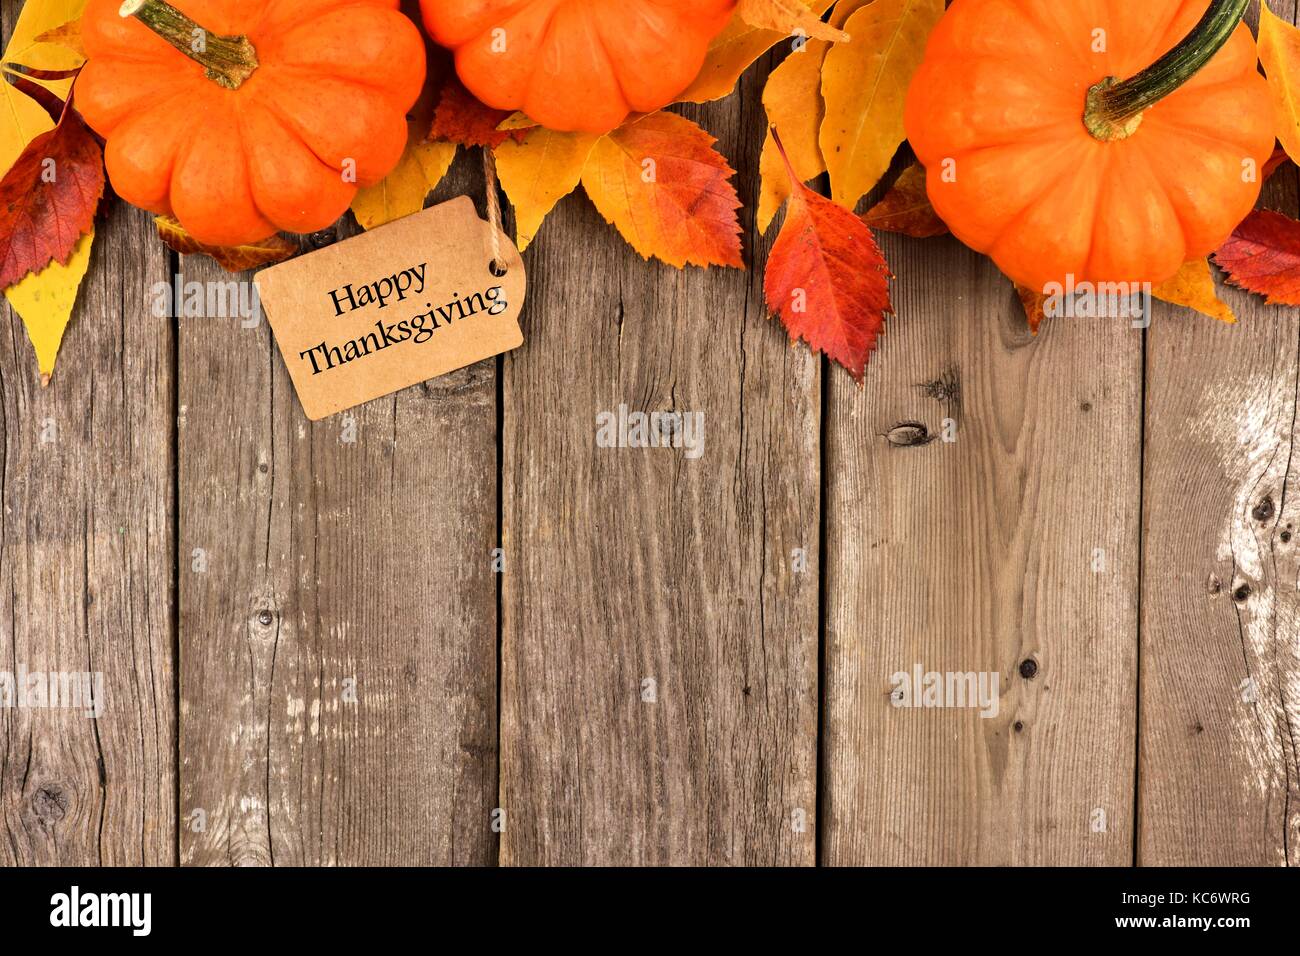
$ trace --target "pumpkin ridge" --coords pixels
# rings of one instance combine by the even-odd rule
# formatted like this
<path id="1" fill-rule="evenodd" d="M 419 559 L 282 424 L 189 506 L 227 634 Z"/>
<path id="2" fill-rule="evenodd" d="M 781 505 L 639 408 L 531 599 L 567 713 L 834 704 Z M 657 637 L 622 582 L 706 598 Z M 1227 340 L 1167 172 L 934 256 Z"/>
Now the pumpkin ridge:
<path id="1" fill-rule="evenodd" d="M 187 91 L 181 90 L 176 92 L 128 119 L 139 117 L 142 121 L 144 117 L 157 111 L 170 110 L 177 101 L 190 98 Z M 169 192 L 172 177 L 177 165 L 177 159 L 180 153 L 180 142 L 188 143 L 193 137 L 183 135 L 178 141 L 177 147 L 171 151 L 166 178 L 169 184 Z M 197 113 L 181 111 L 189 128 L 193 127 L 198 120 Z M 118 124 L 118 130 L 124 124 Z"/>
<path id="2" fill-rule="evenodd" d="M 1142 64 L 1152 63 L 1173 48 L 1183 39 L 1183 35 L 1170 36 L 1180 15 L 1185 2 L 1181 1 L 1170 4 L 1164 23 L 1150 34 L 1150 39 L 1138 58 Z M 1108 4 L 1108 7 L 1112 21 L 1121 19 L 1128 14 L 1128 8 L 1131 4 L 1131 0 L 1118 0 L 1125 9 L 1117 13 L 1113 5 Z"/>
<path id="3" fill-rule="evenodd" d="M 629 115 L 632 111 L 632 104 L 619 69 L 610 56 L 602 28 L 603 21 L 597 20 L 596 35 L 599 40 L 599 50 L 609 73 L 612 77 L 623 105 Z"/>
<path id="4" fill-rule="evenodd" d="M 1251 144 L 1230 140 L 1228 131 L 1216 127 L 1214 134 L 1207 133 L 1204 126 L 1195 126 L 1163 114 L 1153 114 L 1144 120 L 1144 126 L 1154 126 L 1156 131 L 1176 131 L 1182 138 L 1193 138 L 1207 144 L 1222 145 L 1226 141 L 1234 147 L 1240 147 L 1244 153 L 1249 154 Z"/>
<path id="5" fill-rule="evenodd" d="M 550 36 L 554 28 L 554 22 L 556 14 L 562 0 L 557 0 L 547 12 L 545 20 L 539 34 L 541 39 L 540 43 L 544 43 Z M 531 90 L 537 88 L 537 72 L 543 67 L 544 57 L 536 57 L 528 73 L 527 88 Z M 521 3 L 519 8 L 510 14 L 509 18 L 501 23 L 502 29 L 508 23 L 516 19 L 525 12 L 526 3 Z M 498 109 L 509 109 L 509 106 L 495 106 L 484 99 L 488 105 Z M 526 115 L 533 115 L 525 110 Z"/>
<path id="6" fill-rule="evenodd" d="M 1103 181 L 1103 191 L 1096 205 L 1098 215 L 1118 190 L 1117 181 L 1122 180 L 1126 189 L 1140 196 L 1159 197 L 1165 209 L 1177 225 L 1177 237 L 1173 236 L 1171 230 L 1162 230 L 1159 235 L 1166 241 L 1176 239 L 1181 250 L 1174 271 L 1185 261 L 1187 245 L 1183 222 L 1162 181 L 1156 173 L 1146 149 L 1139 145 L 1135 151 L 1140 155 L 1135 159 L 1127 153 L 1114 152 L 1109 154 L 1115 157 L 1127 156 L 1131 164 L 1128 174 L 1139 168 L 1145 171 L 1146 182 L 1134 182 L 1130 175 L 1124 175 L 1125 170 L 1114 176 L 1108 174 Z M 1150 281 L 1154 284 L 1166 280 L 1172 273 L 1161 276 L 1158 280 L 1149 274 L 1119 275 L 1102 277 L 1096 271 L 1090 257 L 1088 277 L 1093 281 L 1130 282 Z M 1094 230 L 1094 241 L 1103 235 L 1103 230 Z"/>
<path id="7" fill-rule="evenodd" d="M 597 29 L 600 36 L 602 54 L 609 68 L 623 103 L 630 115 L 633 110 L 632 100 L 625 85 L 621 71 L 610 57 L 606 40 L 603 30 L 603 21 L 597 21 L 601 24 Z"/>
<path id="8" fill-rule="evenodd" d="M 1063 176 L 1072 174 L 1068 171 L 1053 179 L 1041 182 L 1038 189 L 1006 222 L 997 232 L 992 239 L 983 249 L 973 245 L 979 251 L 986 252 L 995 248 L 1008 236 L 1015 231 L 1018 226 L 1047 194 L 1051 190 L 1057 188 Z M 1062 152 L 1072 148 L 1071 144 L 1062 141 Z M 969 150 L 968 154 L 976 150 Z"/>
<path id="9" fill-rule="evenodd" d="M 609 50 L 609 42 L 605 34 L 605 21 L 601 19 L 597 21 L 597 31 L 600 37 L 602 53 L 606 61 L 627 111 L 630 115 L 635 109 L 620 68 L 610 57 Z M 633 5 L 637 7 L 638 11 L 643 11 L 645 6 L 644 0 L 632 0 Z M 670 12 L 667 16 L 675 21 L 677 17 Z M 641 12 L 637 16 L 645 16 Z M 687 81 L 688 87 L 691 81 Z"/>
<path id="10" fill-rule="evenodd" d="M 1065 36 L 1051 23 L 1039 19 L 1039 12 L 1050 7 L 1039 0 L 1010 0 L 1011 5 L 1020 12 L 1021 18 L 1024 23 L 1033 27 L 1040 37 L 1049 44 L 1058 45 L 1062 51 L 1067 51 L 1071 61 L 1077 64 L 1086 65 L 1087 58 L 1080 55 L 1080 50 Z M 1067 2 L 1067 0 L 1058 0 L 1058 2 Z"/>
<path id="11" fill-rule="evenodd" d="M 1096 249 L 1098 233 L 1097 226 L 1100 207 L 1099 202 L 1095 201 L 1091 204 L 1090 215 L 1090 227 L 1088 233 L 1088 242 L 1083 261 L 1083 274 L 1088 277 L 1094 274 L 1092 260 Z M 1104 150 L 1101 154 L 1101 168 L 1095 172 L 1100 182 L 1104 184 L 1109 173 L 1112 158 L 1115 154 L 1110 150 Z M 1101 190 L 1097 189 L 1100 197 Z"/>
<path id="12" fill-rule="evenodd" d="M 261 69 L 274 70 L 302 80 L 310 80 L 322 78 L 336 82 L 348 84 L 383 96 L 395 110 L 406 112 L 410 105 L 391 98 L 391 91 L 381 84 L 369 82 L 363 79 L 322 69 L 281 64 L 275 64 Z"/>
<path id="13" fill-rule="evenodd" d="M 1193 251 L 1189 244 L 1189 237 L 1201 230 L 1188 223 L 1184 217 L 1178 203 L 1174 201 L 1175 182 L 1166 179 L 1166 166 L 1158 160 L 1164 159 L 1164 154 L 1158 152 L 1153 155 L 1154 142 L 1147 141 L 1137 143 L 1147 158 L 1153 177 L 1163 191 L 1179 223 L 1184 241 L 1184 260 L 1192 257 Z M 1216 142 L 1202 135 L 1198 135 L 1197 138 L 1221 148 L 1225 145 L 1221 142 Z M 1215 249 L 1213 245 L 1203 253 L 1207 255 Z"/>
<path id="14" fill-rule="evenodd" d="M 274 225 L 278 225 L 261 207 L 257 200 L 254 175 L 251 163 L 250 150 L 243 148 L 243 144 L 249 140 L 248 132 L 245 126 L 244 104 L 240 99 L 236 99 L 234 106 L 235 128 L 238 134 L 240 142 L 238 151 L 239 161 L 244 166 L 244 178 L 247 185 L 249 201 L 260 217 Z"/>
<path id="15" fill-rule="evenodd" d="M 311 143 L 289 118 L 285 116 L 283 110 L 275 100 L 268 98 L 258 100 L 258 105 L 267 111 L 284 129 L 290 136 L 300 141 L 306 150 L 316 157 L 319 162 L 326 168 L 332 171 L 341 173 L 340 169 L 332 163 L 320 156 Z"/>

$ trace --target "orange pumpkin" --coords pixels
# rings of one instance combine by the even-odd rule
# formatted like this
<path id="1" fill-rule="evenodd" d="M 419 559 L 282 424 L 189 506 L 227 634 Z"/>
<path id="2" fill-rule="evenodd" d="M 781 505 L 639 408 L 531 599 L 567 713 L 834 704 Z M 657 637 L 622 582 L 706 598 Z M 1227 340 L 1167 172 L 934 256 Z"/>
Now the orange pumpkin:
<path id="1" fill-rule="evenodd" d="M 1274 119 L 1268 90 L 1256 67 L 1256 48 L 1248 28 L 1239 22 L 1248 0 L 1149 0 L 1116 3 L 1111 0 L 956 0 L 932 35 L 906 101 L 906 126 L 910 142 L 927 171 L 928 193 L 938 214 L 964 243 L 989 255 L 1015 282 L 1035 290 L 1066 281 L 1159 283 L 1173 276 L 1184 262 L 1215 251 L 1254 206 L 1261 188 L 1259 172 L 1274 147 Z"/>
<path id="2" fill-rule="evenodd" d="M 196 240 L 217 246 L 255 242 L 279 231 L 310 232 L 330 226 L 346 210 L 359 187 L 380 181 L 399 162 L 407 137 L 406 113 L 422 89 L 425 72 L 424 42 L 417 27 L 397 10 L 399 0 L 176 0 L 175 6 L 156 0 L 89 0 L 81 26 L 88 61 L 76 85 L 76 104 L 86 120 L 106 141 L 106 166 L 115 191 L 127 201 L 160 214 L 174 215 Z M 206 36 L 205 49 L 193 51 L 193 37 Z"/>
<path id="3" fill-rule="evenodd" d="M 497 109 L 523 112 L 540 125 L 556 130 L 605 132 L 620 125 L 631 113 L 652 112 L 672 102 L 698 76 L 711 40 L 727 25 L 737 0 L 421 0 L 425 25 L 433 38 L 456 53 L 457 73 L 479 100 Z"/>

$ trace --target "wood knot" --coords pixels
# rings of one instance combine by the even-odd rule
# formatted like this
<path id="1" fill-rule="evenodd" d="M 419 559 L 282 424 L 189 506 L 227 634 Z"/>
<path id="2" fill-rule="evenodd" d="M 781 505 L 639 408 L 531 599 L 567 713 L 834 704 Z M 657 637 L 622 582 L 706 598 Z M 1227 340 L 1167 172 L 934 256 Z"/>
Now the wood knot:
<path id="1" fill-rule="evenodd" d="M 925 425 L 918 422 L 909 421 L 899 423 L 889 430 L 884 436 L 891 445 L 897 447 L 917 447 L 926 445 L 935 440 L 935 436 L 931 435 Z"/>
<path id="2" fill-rule="evenodd" d="M 1029 680 L 1034 678 L 1038 671 L 1038 666 L 1036 661 L 1031 658 L 1026 658 L 1019 666 L 1019 673 L 1025 679 Z"/>
<path id="3" fill-rule="evenodd" d="M 1252 593 L 1251 585 L 1243 583 L 1236 588 L 1233 593 L 1234 600 L 1240 603 L 1246 601 Z"/>
<path id="4" fill-rule="evenodd" d="M 57 824 L 66 816 L 71 804 L 71 797 L 66 788 L 56 783 L 48 783 L 38 787 L 32 795 L 31 804 L 34 815 L 43 826 L 51 827 Z"/>
<path id="5" fill-rule="evenodd" d="M 961 386 L 959 376 L 955 368 L 948 368 L 932 381 L 924 382 L 916 386 L 927 397 L 941 404 L 959 409 L 961 401 Z"/>
<path id="6" fill-rule="evenodd" d="M 274 621 L 274 614 L 269 610 L 263 609 L 258 613 L 257 618 L 259 624 L 264 627 L 270 627 Z"/>
<path id="7" fill-rule="evenodd" d="M 1257 521 L 1262 522 L 1266 522 L 1274 516 L 1275 512 L 1275 506 L 1271 495 L 1267 496 L 1252 509 L 1252 517 Z"/>
<path id="8" fill-rule="evenodd" d="M 1207 590 L 1210 595 L 1216 595 L 1220 593 L 1222 589 L 1222 582 L 1215 573 L 1210 573 L 1207 583 Z"/>

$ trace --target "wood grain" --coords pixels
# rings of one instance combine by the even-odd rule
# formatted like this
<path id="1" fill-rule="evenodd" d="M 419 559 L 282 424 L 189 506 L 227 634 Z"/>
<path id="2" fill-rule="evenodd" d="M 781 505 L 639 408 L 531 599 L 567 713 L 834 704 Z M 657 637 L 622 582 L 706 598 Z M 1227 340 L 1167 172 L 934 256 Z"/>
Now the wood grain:
<path id="1" fill-rule="evenodd" d="M 168 255 L 155 240 L 149 217 L 120 204 L 99 220 L 90 267 L 50 385 L 42 389 L 36 359 L 22 321 L 6 302 L 1 306 L 0 375 L 0 671 L 101 673 L 102 695 L 92 710 L 0 707 L 0 814 L 3 818 L 0 865 L 169 865 L 175 862 L 175 715 L 172 594 L 173 540 L 174 338 L 169 320 L 153 311 L 152 289 L 168 274 Z M 0 16 L 6 40 L 19 11 L 6 5 Z"/>
<path id="2" fill-rule="evenodd" d="M 1032 338 L 1013 288 L 988 261 L 947 238 L 920 241 L 886 236 L 897 310 L 860 390 L 846 376 L 830 372 L 826 433 L 826 596 L 823 811 L 824 863 L 901 865 L 1126 864 L 1132 857 L 1142 335 L 1122 319 L 1059 319 Z M 997 674 L 1000 696 L 996 716 L 980 717 L 978 709 L 894 707 L 892 675 L 918 666 L 926 671 Z M 955 442 L 942 440 L 945 419 L 953 423 Z"/>
<path id="3" fill-rule="evenodd" d="M 1139 798 L 1141 810 L 1137 861 L 1142 865 L 1300 865 L 1300 502 L 1300 462 L 1295 461 L 1297 392 L 1300 382 L 1300 309 L 1266 306 L 1259 298 L 1223 289 L 1239 320 L 1233 327 L 1169 308 L 1158 311 L 1148 339 Z M 1288 165 L 1265 187 L 1265 205 L 1292 216 L 1298 213 L 1296 169 Z M 1271 3 L 1274 12 L 1295 22 L 1296 3 Z"/>
<path id="4" fill-rule="evenodd" d="M 507 559 L 502 612 L 502 796 L 507 822 L 501 845 L 502 862 L 510 864 L 806 864 L 814 863 L 818 624 L 818 363 L 767 319 L 760 299 L 761 254 L 752 272 L 691 269 L 683 272 L 640 260 L 580 195 L 561 203 L 530 250 L 533 285 L 524 325 L 526 347 L 506 359 L 504 384 L 504 522 Z M 670 410 L 704 413 L 705 451 L 689 461 L 681 449 L 596 447 L 596 415 L 622 405 L 639 412 Z M 750 210 L 756 201 L 758 148 L 763 138 L 759 80 L 752 75 L 741 83 L 741 96 L 688 114 L 720 137 Z M 792 570 L 793 549 L 807 551 L 807 571 Z M 642 699 L 650 680 L 654 702 Z"/>
<path id="5" fill-rule="evenodd" d="M 496 369 L 491 360 L 315 424 L 306 421 L 267 326 L 244 330 L 237 319 L 190 319 L 181 321 L 179 377 L 181 664 L 181 859 L 183 864 L 485 864 L 496 858 L 489 813 L 496 804 L 496 580 L 490 565 L 497 535 Z M 464 166 L 440 189 L 439 198 L 482 193 L 481 182 Z M 226 280 L 208 261 L 185 261 L 186 280 Z"/>

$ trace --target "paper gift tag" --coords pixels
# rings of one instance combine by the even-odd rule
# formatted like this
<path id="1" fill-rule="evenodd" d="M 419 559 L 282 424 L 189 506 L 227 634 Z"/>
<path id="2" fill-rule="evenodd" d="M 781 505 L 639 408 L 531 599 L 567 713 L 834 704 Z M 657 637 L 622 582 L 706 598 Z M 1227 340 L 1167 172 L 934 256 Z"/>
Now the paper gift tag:
<path id="1" fill-rule="evenodd" d="M 307 417 L 313 421 L 521 346 L 523 339 L 518 320 L 525 299 L 526 281 L 523 260 L 509 239 L 501 234 L 502 276 L 493 274 L 490 225 L 479 217 L 470 198 L 460 197 L 339 243 L 264 270 L 255 277 L 260 299 Z"/>

